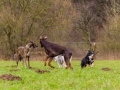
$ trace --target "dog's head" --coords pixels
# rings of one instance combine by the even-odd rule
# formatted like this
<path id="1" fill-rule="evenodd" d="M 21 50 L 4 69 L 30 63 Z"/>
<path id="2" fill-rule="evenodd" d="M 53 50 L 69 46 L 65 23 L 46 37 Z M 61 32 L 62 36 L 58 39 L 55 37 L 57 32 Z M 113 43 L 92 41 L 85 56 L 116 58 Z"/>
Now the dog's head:
<path id="1" fill-rule="evenodd" d="M 43 46 L 42 42 L 46 41 L 47 40 L 47 36 L 44 37 L 40 36 L 40 43 L 42 48 Z"/>
<path id="2" fill-rule="evenodd" d="M 30 42 L 30 48 L 33 47 L 34 48 L 38 47 L 35 42 L 31 41 Z"/>
<path id="3" fill-rule="evenodd" d="M 86 56 L 88 56 L 89 58 L 89 56 L 93 57 L 94 55 L 94 51 L 88 50 L 88 52 Z"/>

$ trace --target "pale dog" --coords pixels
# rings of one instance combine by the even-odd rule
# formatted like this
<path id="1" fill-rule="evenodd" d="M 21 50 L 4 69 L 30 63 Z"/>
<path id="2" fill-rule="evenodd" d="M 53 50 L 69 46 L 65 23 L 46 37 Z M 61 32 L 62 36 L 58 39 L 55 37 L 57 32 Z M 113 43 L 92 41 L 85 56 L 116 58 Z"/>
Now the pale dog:
<path id="1" fill-rule="evenodd" d="M 55 60 L 58 64 L 59 68 L 63 68 L 67 67 L 66 62 L 65 64 L 64 56 L 60 55 L 57 56 L 53 58 L 55 59 Z M 71 61 L 72 57 L 71 59 L 70 57 L 70 63 Z"/>

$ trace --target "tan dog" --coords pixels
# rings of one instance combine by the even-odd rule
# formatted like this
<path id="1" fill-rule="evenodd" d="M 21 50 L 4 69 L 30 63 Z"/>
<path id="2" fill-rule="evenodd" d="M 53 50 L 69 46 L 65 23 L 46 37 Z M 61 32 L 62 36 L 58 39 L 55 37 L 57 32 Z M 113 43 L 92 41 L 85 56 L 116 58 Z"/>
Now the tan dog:
<path id="1" fill-rule="evenodd" d="M 18 63 L 21 59 L 23 62 L 23 67 L 25 62 L 26 66 L 27 68 L 26 57 L 28 60 L 28 67 L 30 67 L 29 59 L 30 57 L 30 50 L 33 46 L 33 48 L 39 47 L 32 41 L 30 41 L 25 47 L 23 46 L 18 47 L 16 54 L 16 62 L 18 67 Z"/>

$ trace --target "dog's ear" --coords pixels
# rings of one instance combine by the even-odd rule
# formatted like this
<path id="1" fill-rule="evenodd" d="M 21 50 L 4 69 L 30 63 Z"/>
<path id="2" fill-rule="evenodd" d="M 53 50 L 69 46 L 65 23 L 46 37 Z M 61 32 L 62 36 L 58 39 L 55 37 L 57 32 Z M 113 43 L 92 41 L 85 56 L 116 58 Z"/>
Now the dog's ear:
<path id="1" fill-rule="evenodd" d="M 47 37 L 47 36 L 44 37 L 46 41 Z"/>
<path id="2" fill-rule="evenodd" d="M 28 42 L 33 43 L 33 41 L 31 40 Z"/>
<path id="3" fill-rule="evenodd" d="M 88 50 L 88 53 L 92 51 L 90 50 Z"/>
<path id="4" fill-rule="evenodd" d="M 42 39 L 42 36 L 40 36 L 40 39 Z"/>

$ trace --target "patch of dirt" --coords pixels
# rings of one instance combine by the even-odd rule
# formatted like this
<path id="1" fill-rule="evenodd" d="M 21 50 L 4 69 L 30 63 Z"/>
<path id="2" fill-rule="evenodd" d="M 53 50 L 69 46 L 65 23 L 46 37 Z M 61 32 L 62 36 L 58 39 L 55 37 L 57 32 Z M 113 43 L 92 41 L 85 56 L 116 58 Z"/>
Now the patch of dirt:
<path id="1" fill-rule="evenodd" d="M 102 68 L 102 70 L 107 71 L 111 71 L 113 70 L 107 67 L 106 68 Z"/>
<path id="2" fill-rule="evenodd" d="M 29 69 L 34 70 L 38 73 L 42 74 L 46 72 L 49 73 L 51 72 L 47 70 L 41 70 L 37 68 L 31 67 L 29 67 Z"/>
<path id="3" fill-rule="evenodd" d="M 13 74 L 4 74 L 0 76 L 0 79 L 5 80 L 11 81 L 16 80 L 21 81 L 23 79 L 21 77 L 12 75 Z"/>
<path id="4" fill-rule="evenodd" d="M 42 74 L 46 72 L 49 73 L 51 72 L 47 70 L 42 70 L 39 69 L 35 70 L 36 72 Z"/>
<path id="5" fill-rule="evenodd" d="M 32 70 L 33 70 L 38 68 L 30 67 L 28 68 Z"/>
<path id="6" fill-rule="evenodd" d="M 4 66 L 7 67 L 17 67 L 17 65 L 13 65 L 11 66 Z"/>
<path id="7" fill-rule="evenodd" d="M 9 70 L 12 71 L 20 71 L 20 69 L 11 69 L 13 70 Z"/>

